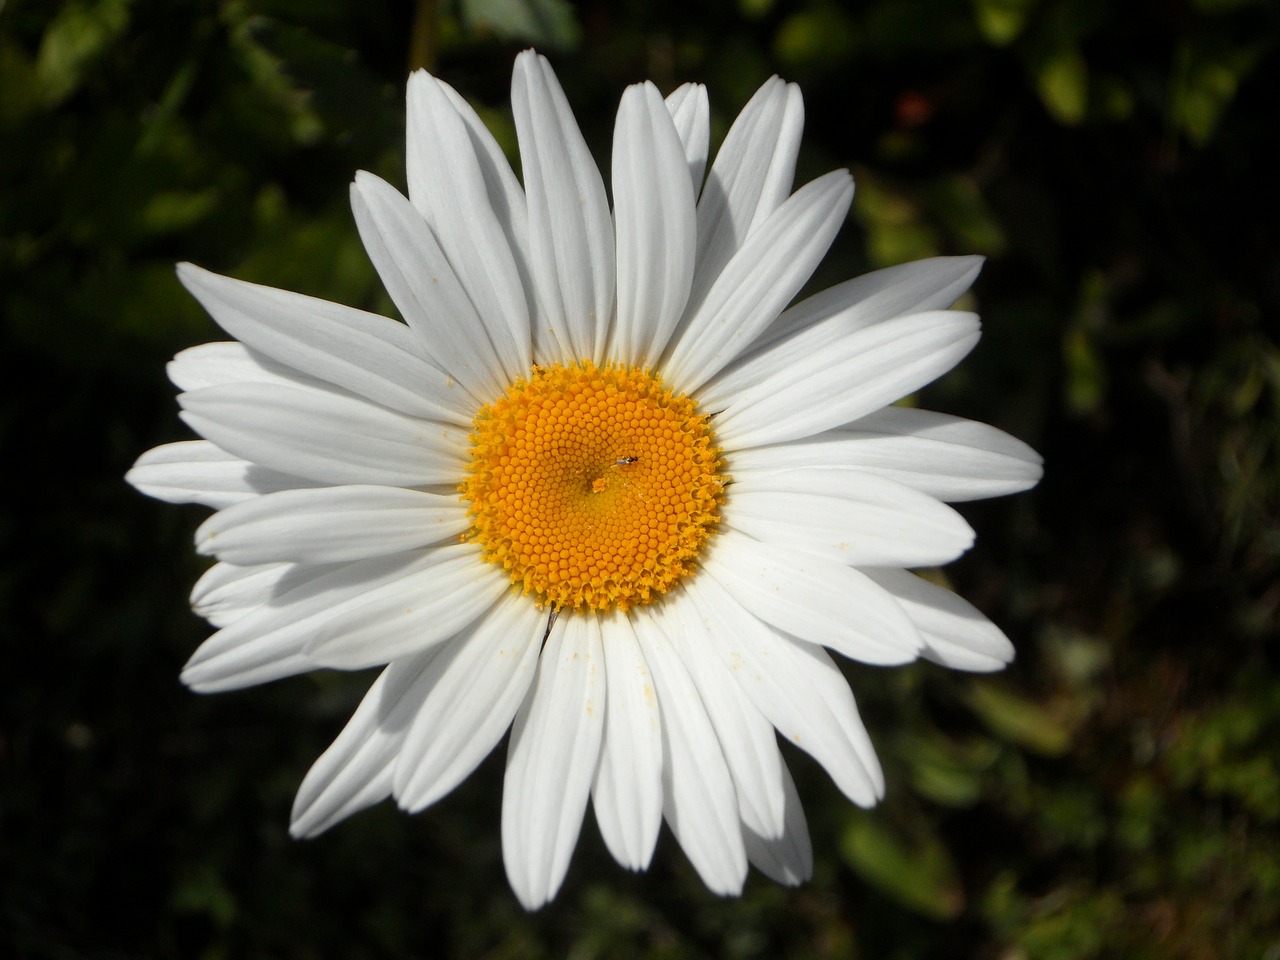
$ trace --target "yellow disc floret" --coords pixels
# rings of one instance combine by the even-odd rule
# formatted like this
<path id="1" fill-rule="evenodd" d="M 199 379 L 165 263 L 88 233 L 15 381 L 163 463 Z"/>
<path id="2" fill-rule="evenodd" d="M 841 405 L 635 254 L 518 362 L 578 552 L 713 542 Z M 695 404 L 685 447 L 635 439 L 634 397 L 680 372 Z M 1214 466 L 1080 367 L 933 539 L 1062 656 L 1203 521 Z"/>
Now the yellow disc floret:
<path id="1" fill-rule="evenodd" d="M 619 609 L 654 601 L 694 567 L 699 550 L 716 525 L 725 484 L 706 416 L 698 416 L 693 400 L 666 389 L 649 370 L 581 362 L 534 367 L 529 378 L 516 381 L 501 398 L 481 409 L 475 420 L 468 477 L 460 489 L 468 504 L 473 527 L 466 537 L 482 545 L 488 560 L 503 567 L 522 590 L 556 609 Z"/>

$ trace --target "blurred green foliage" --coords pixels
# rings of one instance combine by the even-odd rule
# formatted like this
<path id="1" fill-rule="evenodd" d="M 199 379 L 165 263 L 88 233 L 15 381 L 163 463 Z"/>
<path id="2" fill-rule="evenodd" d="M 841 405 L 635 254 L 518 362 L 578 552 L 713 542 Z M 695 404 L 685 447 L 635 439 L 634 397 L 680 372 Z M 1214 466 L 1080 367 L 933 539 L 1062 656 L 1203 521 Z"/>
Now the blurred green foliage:
<path id="1" fill-rule="evenodd" d="M 1280 586 L 1280 242 L 1275 231 L 1279 10 L 1263 0 L 1176 0 L 1155 6 L 1086 0 L 743 0 L 702 4 L 596 0 L 10 0 L 0 4 L 0 280 L 7 389 L 0 414 L 5 459 L 4 690 L 0 702 L 0 955 L 19 958 L 743 957 L 985 958 L 1003 960 L 1280 958 L 1280 688 L 1276 641 Z M 924 404 L 995 422 L 1045 453 L 1047 477 L 1035 494 L 969 508 L 980 544 L 948 577 L 1013 636 L 1021 659 L 1001 677 L 966 677 L 930 667 L 847 670 L 888 771 L 889 799 L 875 812 L 853 810 L 806 757 L 792 757 L 817 848 L 814 882 L 795 892 L 752 878 L 741 901 L 708 895 L 668 838 L 645 876 L 616 870 L 589 824 L 559 900 L 526 916 L 505 889 L 497 832 L 502 750 L 453 796 L 415 819 L 379 807 L 306 844 L 287 839 L 287 809 L 302 772 L 341 726 L 368 678 L 324 674 L 207 700 L 180 689 L 176 671 L 204 633 L 183 602 L 201 567 L 189 549 L 201 512 L 142 501 L 119 478 L 142 449 L 182 435 L 162 366 L 174 351 L 218 335 L 172 276 L 176 260 L 391 313 L 356 237 L 343 186 L 357 168 L 403 183 L 402 83 L 409 68 L 429 65 L 467 96 L 513 152 L 506 92 L 513 53 L 532 43 L 551 53 L 595 153 L 607 162 L 613 112 L 624 84 L 652 77 L 665 91 L 690 78 L 709 84 L 717 139 L 753 89 L 773 71 L 803 84 L 809 120 L 799 179 L 845 164 L 858 176 L 854 216 L 814 283 L 933 253 L 984 253 L 992 259 L 970 300 L 983 314 L 988 336 L 962 369 L 928 391 Z"/>

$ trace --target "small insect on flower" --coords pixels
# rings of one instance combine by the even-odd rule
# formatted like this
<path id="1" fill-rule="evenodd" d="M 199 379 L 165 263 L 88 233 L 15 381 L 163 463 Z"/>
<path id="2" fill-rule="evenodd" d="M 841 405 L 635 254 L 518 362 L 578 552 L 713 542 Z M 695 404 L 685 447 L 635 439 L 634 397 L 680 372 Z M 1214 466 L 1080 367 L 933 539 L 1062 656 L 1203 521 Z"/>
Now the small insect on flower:
<path id="1" fill-rule="evenodd" d="M 170 365 L 184 420 L 200 437 L 144 453 L 128 477 L 145 494 L 217 510 L 196 532 L 196 550 L 218 560 L 193 588 L 192 607 L 218 629 L 186 664 L 182 679 L 196 691 L 234 690 L 317 668 L 384 668 L 349 723 L 301 782 L 290 830 L 305 838 L 388 796 L 416 813 L 448 794 L 509 732 L 501 828 L 506 875 L 522 905 L 537 909 L 561 887 L 589 802 L 608 848 L 624 868 L 646 869 L 664 819 L 708 888 L 738 894 L 751 864 L 782 884 L 800 884 L 813 868 L 809 832 L 777 735 L 812 755 L 854 804 L 875 805 L 885 781 L 848 686 L 827 650 L 872 665 L 929 659 L 960 670 L 997 670 L 1013 657 L 1009 640 L 972 606 L 908 570 L 951 562 L 972 544 L 972 530 L 947 503 L 1014 493 L 1037 483 L 1041 461 L 1026 445 L 989 426 L 893 403 L 951 369 L 979 340 L 978 317 L 948 309 L 979 273 L 979 257 L 938 258 L 877 271 L 792 304 L 843 224 L 854 192 L 850 174 L 837 170 L 791 191 L 803 111 L 799 89 L 773 77 L 745 105 L 707 172 L 710 114 L 704 88 L 688 83 L 664 98 L 650 82 L 626 89 L 617 114 L 611 167 L 613 205 L 549 63 L 530 50 L 517 58 L 511 94 L 524 176 L 522 184 L 475 112 L 449 85 L 422 71 L 408 81 L 407 197 L 373 174 L 357 173 L 350 195 L 359 234 L 404 322 L 180 265 L 178 277 L 232 339 L 183 350 Z"/>

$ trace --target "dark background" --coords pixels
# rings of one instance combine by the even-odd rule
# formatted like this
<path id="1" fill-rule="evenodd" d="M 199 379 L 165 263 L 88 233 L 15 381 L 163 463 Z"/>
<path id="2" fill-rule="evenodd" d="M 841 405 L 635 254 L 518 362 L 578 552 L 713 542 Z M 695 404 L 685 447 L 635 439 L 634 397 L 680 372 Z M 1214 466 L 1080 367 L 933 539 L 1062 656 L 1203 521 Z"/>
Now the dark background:
<path id="1" fill-rule="evenodd" d="M 3 311 L 0 737 L 0 956 L 22 958 L 523 958 L 731 957 L 984 958 L 998 960 L 1280 958 L 1280 683 L 1276 676 L 1280 556 L 1280 357 L 1272 324 L 1280 302 L 1277 5 L 1246 0 L 930 0 L 674 2 L 233 0 L 10 0 L 0 5 L 0 301 Z M 802 84 L 809 118 L 797 182 L 848 165 L 859 183 L 852 216 L 814 284 L 932 253 L 982 253 L 991 258 L 971 298 L 984 317 L 985 339 L 961 369 L 924 393 L 922 404 L 992 422 L 1029 441 L 1046 456 L 1046 480 L 1031 494 L 965 507 L 980 541 L 947 576 L 1015 639 L 1020 659 L 1002 675 L 975 678 L 930 666 L 847 669 L 887 771 L 889 799 L 870 814 L 850 807 L 811 760 L 790 752 L 816 843 L 815 879 L 794 892 L 752 876 L 740 901 L 707 894 L 668 835 L 646 875 L 614 867 L 589 816 L 566 885 L 552 906 L 528 916 L 509 894 L 500 862 L 498 817 L 503 747 L 455 794 L 416 818 L 382 805 L 307 843 L 287 838 L 289 803 L 304 771 L 343 724 L 370 677 L 323 673 L 208 699 L 182 689 L 176 673 L 206 632 L 184 601 L 201 568 L 189 540 L 205 511 L 142 499 L 120 477 L 143 449 L 184 436 L 162 366 L 175 350 L 220 336 L 172 275 L 176 260 L 389 313 L 347 210 L 347 182 L 362 167 L 403 185 L 403 82 L 409 68 L 428 65 L 471 100 L 514 154 L 507 90 L 514 53 L 532 43 L 551 56 L 597 156 L 607 163 L 613 115 L 624 84 L 651 77 L 665 92 L 689 78 L 709 85 L 715 143 L 751 92 L 774 71 Z"/>

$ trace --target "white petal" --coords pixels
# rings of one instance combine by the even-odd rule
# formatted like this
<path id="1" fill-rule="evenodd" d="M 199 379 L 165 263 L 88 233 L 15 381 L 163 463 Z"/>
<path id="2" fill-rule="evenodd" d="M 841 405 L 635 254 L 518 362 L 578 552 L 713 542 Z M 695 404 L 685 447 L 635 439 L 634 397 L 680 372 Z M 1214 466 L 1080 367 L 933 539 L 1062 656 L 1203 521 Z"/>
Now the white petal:
<path id="1" fill-rule="evenodd" d="M 318 390 L 264 383 L 245 383 L 208 387 L 179 395 L 183 420 L 197 432 L 229 452 L 267 468 L 294 473 L 325 484 L 366 483 L 394 486 L 419 486 L 457 483 L 463 474 L 467 442 L 465 429 L 434 422 L 418 420 L 354 398 Z"/>
<path id="2" fill-rule="evenodd" d="M 846 680 L 822 647 L 784 638 L 747 611 L 711 577 L 702 577 L 690 583 L 689 591 L 708 626 L 708 634 L 718 655 L 750 698 L 781 735 L 813 756 L 827 771 L 839 789 L 860 806 L 873 806 L 884 793 L 884 777 Z"/>
<path id="3" fill-rule="evenodd" d="M 315 489 L 282 491 L 254 498 L 219 511 L 203 523 L 196 533 L 197 552 L 233 563 L 248 565 L 275 562 L 326 563 L 355 560 L 428 546 L 464 532 L 470 526 L 465 507 L 458 497 L 385 486 L 348 485 Z"/>
<path id="4" fill-rule="evenodd" d="M 256 465 L 226 452 L 208 441 L 181 441 L 154 448 L 141 455 L 124 479 L 142 493 L 170 503 L 198 503 L 217 510 L 265 493 L 313 485 L 311 481 Z"/>
<path id="5" fill-rule="evenodd" d="M 182 350 L 166 366 L 166 372 L 171 382 L 182 391 L 198 389 L 202 387 L 239 382 L 267 382 L 316 386 L 322 383 L 314 378 L 273 361 L 259 353 L 252 352 L 241 343 L 233 341 L 221 341 L 202 344 Z"/>
<path id="6" fill-rule="evenodd" d="M 803 101 L 798 87 L 774 77 L 767 81 L 744 107 L 727 134 L 701 192 L 698 208 L 698 264 L 690 300 L 691 306 L 699 305 L 751 231 L 763 223 L 786 200 L 792 185 L 804 119 Z"/>
<path id="7" fill-rule="evenodd" d="M 773 544 L 767 545 L 729 529 L 719 534 L 703 557 L 704 568 L 747 610 L 778 629 L 812 643 L 822 644 L 850 658 L 873 664 L 902 664 L 916 659 L 924 643 L 899 604 L 861 571 Z"/>
<path id="8" fill-rule="evenodd" d="M 851 467 L 902 483 L 949 503 L 1004 495 L 1030 489 L 1043 473 L 1039 455 L 1022 441 L 986 424 L 923 410 L 889 406 L 853 422 L 849 426 L 806 440 L 736 451 L 733 456 L 734 480 L 746 483 L 755 472 L 789 468 Z"/>
<path id="9" fill-rule="evenodd" d="M 771 879 L 786 886 L 797 886 L 811 878 L 813 865 L 812 846 L 799 795 L 787 767 L 784 763 L 781 768 L 785 801 L 785 826 L 782 836 L 773 840 L 759 836 L 748 827 L 744 827 L 744 841 L 750 863 Z"/>
<path id="10" fill-rule="evenodd" d="M 548 637 L 540 661 L 534 685 L 513 724 L 504 785 L 502 811 L 502 846 L 507 875 L 515 895 L 528 910 L 536 909 L 552 899 L 562 883 L 578 836 L 600 750 L 605 712 L 605 680 L 600 624 L 592 615 L 574 614 L 560 618 Z"/>
<path id="11" fill-rule="evenodd" d="M 199 692 L 211 692 L 241 688 L 313 669 L 315 664 L 303 655 L 303 646 L 334 611 L 407 576 L 433 561 L 427 553 L 396 555 L 334 566 L 312 567 L 291 565 L 272 589 L 272 596 L 260 607 L 235 620 L 209 638 L 195 652 L 182 671 L 182 681 Z"/>
<path id="12" fill-rule="evenodd" d="M 655 86 L 650 83 L 632 86 L 624 93 L 615 128 L 612 170 L 616 225 L 617 271 L 617 314 L 609 356 L 630 366 L 650 366 L 660 357 L 685 307 L 693 274 L 696 229 L 694 202 L 684 152 L 669 114 Z"/>
<path id="13" fill-rule="evenodd" d="M 408 91 L 408 136 L 407 159 L 409 191 L 414 205 L 430 225 L 473 303 L 510 379 L 528 372 L 532 362 L 530 320 L 525 287 L 518 264 L 521 246 L 514 234 L 524 234 L 524 196 L 499 148 L 474 112 L 457 93 L 422 70 L 410 76 Z M 518 209 L 519 228 L 511 213 Z"/>
<path id="14" fill-rule="evenodd" d="M 853 182 L 847 171 L 835 171 L 801 188 L 749 235 L 695 310 L 679 333 L 664 365 L 664 376 L 686 393 L 694 390 L 736 358 L 774 320 L 804 284 L 827 251 L 846 215 L 853 193 Z"/>
<path id="15" fill-rule="evenodd" d="M 509 590 L 487 615 L 446 645 L 425 671 L 429 679 L 423 702 L 399 754 L 393 785 L 400 806 L 415 813 L 443 797 L 466 778 L 502 738 L 533 681 L 547 612 L 538 610 L 528 598 Z"/>
<path id="16" fill-rule="evenodd" d="M 751 702 L 717 654 L 705 623 L 698 611 L 686 596 L 669 600 L 661 610 L 660 622 L 687 669 L 715 731 L 734 783 L 740 817 L 744 826 L 758 835 L 772 839 L 781 838 L 784 828 L 785 800 L 783 788 L 782 760 L 772 725 Z"/>
<path id="17" fill-rule="evenodd" d="M 474 413 L 469 401 L 425 355 L 409 329 L 390 319 L 318 299 L 216 275 L 186 262 L 178 267 L 178 277 L 223 329 L 254 350 L 286 366 L 406 414 L 468 425 Z"/>
<path id="18" fill-rule="evenodd" d="M 289 833 L 298 838 L 316 836 L 351 814 L 390 796 L 394 764 L 414 718 L 430 685 L 426 670 L 441 651 L 437 649 L 389 665 L 375 681 L 348 723 L 333 743 L 315 762 L 302 782 L 293 807 Z"/>
<path id="19" fill-rule="evenodd" d="M 671 115 L 686 157 L 695 199 L 701 191 L 709 150 L 710 128 L 709 103 L 705 86 L 701 84 L 687 83 L 673 91 L 664 101 Z"/>
<path id="20" fill-rule="evenodd" d="M 603 739 L 592 791 L 596 820 L 607 847 L 620 864 L 632 870 L 643 870 L 649 865 L 662 821 L 663 789 L 662 725 L 653 680 L 627 614 L 615 613 L 603 622 L 607 694 Z"/>
<path id="21" fill-rule="evenodd" d="M 952 561 L 973 545 L 974 533 L 962 516 L 936 499 L 896 482 L 849 468 L 821 467 L 734 475 L 732 494 L 722 513 L 726 524 L 768 544 L 778 544 L 854 566 L 936 566 Z"/>
<path id="22" fill-rule="evenodd" d="M 716 419 L 717 438 L 728 450 L 803 438 L 853 421 L 895 401 L 947 372 L 975 346 L 979 337 L 979 319 L 973 314 L 943 311 L 899 317 L 854 332 L 816 354 L 792 359 L 786 366 L 775 363 L 769 350 L 751 362 L 753 385 L 738 392 Z"/>
<path id="23" fill-rule="evenodd" d="M 510 329 L 485 317 L 443 251 L 439 239 L 416 208 L 391 185 L 367 172 L 358 173 L 351 189 L 352 208 L 365 248 L 392 300 L 434 360 L 478 400 L 486 403 L 499 396 L 507 383 L 527 371 L 528 366 L 518 366 L 521 354 L 512 342 Z"/>
<path id="24" fill-rule="evenodd" d="M 551 330 L 550 342 L 542 329 L 534 333 L 539 359 L 588 358 L 601 361 L 613 312 L 615 281 L 613 227 L 603 182 L 562 90 L 547 60 L 528 50 L 517 57 L 512 86 L 512 104 L 520 148 L 529 212 L 531 271 L 543 317 Z"/>
<path id="25" fill-rule="evenodd" d="M 974 607 L 958 595 L 903 570 L 866 570 L 868 575 L 893 595 L 916 625 L 926 643 L 922 654 L 925 658 L 951 668 L 979 672 L 1000 670 L 1014 659 L 1014 648 L 1004 633 Z"/>
<path id="26" fill-rule="evenodd" d="M 482 559 L 479 547 L 469 542 L 429 549 L 428 563 L 398 580 L 366 592 L 363 596 L 330 611 L 323 624 L 318 625 L 303 650 L 314 665 L 346 669 L 360 669 L 393 661 L 449 639 L 479 618 L 510 587 L 507 574 Z"/>
<path id="27" fill-rule="evenodd" d="M 710 890 L 720 896 L 740 894 L 747 868 L 734 784 L 720 744 L 695 685 L 659 624 L 644 609 L 632 611 L 640 645 L 654 679 L 661 711 L 664 740 L 664 816 L 694 868 Z"/>
<path id="28" fill-rule="evenodd" d="M 277 563 L 258 566 L 238 566 L 226 563 L 217 563 L 206 571 L 194 584 L 190 597 L 193 611 L 216 627 L 226 626 L 265 604 L 277 594 L 284 579 L 292 569 L 294 565 Z"/>
<path id="29" fill-rule="evenodd" d="M 981 270 L 986 258 L 971 255 L 927 258 L 884 268 L 847 280 L 807 298 L 784 313 L 770 336 L 780 339 L 821 319 L 850 310 L 864 327 L 893 317 L 949 308 L 968 290 Z"/>
<path id="30" fill-rule="evenodd" d="M 520 276 L 526 317 L 533 308 L 533 286 L 528 273 L 528 217 L 526 196 L 503 151 L 484 122 L 466 100 L 449 85 L 435 78 L 431 78 L 437 89 L 443 92 L 466 127 L 488 195 L 488 202 L 507 238 L 508 248 Z M 434 146 L 424 135 L 426 125 L 412 115 L 416 112 L 413 85 L 420 82 L 411 77 L 407 153 L 408 188 L 410 199 L 430 223 L 435 223 L 433 209 L 436 202 L 432 197 L 436 191 L 447 191 L 449 172 L 433 164 L 431 156 Z M 497 255 L 506 256 L 499 246 Z"/>
<path id="31" fill-rule="evenodd" d="M 894 317 L 948 308 L 971 284 L 982 267 L 983 257 L 966 257 L 938 257 L 885 268 L 842 283 L 814 295 L 785 311 L 740 359 L 700 390 L 699 399 L 706 409 L 722 408 L 740 391 L 758 381 L 761 372 L 750 361 L 768 351 L 775 368 L 784 367 L 798 359 L 823 350 L 852 333 Z"/>

